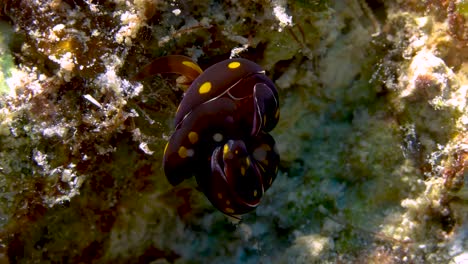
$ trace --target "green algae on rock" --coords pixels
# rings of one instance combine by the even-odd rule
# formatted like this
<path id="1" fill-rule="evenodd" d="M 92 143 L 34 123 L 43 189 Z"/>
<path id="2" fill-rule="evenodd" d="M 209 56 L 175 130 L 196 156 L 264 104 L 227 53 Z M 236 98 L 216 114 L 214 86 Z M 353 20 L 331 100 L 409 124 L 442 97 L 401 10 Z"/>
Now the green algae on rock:
<path id="1" fill-rule="evenodd" d="M 15 66 L 8 46 L 11 36 L 13 32 L 12 28 L 6 23 L 0 20 L 0 32 L 2 33 L 0 36 L 0 96 L 11 93 L 12 92 L 10 88 L 7 84 L 7 78 L 11 76 L 14 72 Z"/>

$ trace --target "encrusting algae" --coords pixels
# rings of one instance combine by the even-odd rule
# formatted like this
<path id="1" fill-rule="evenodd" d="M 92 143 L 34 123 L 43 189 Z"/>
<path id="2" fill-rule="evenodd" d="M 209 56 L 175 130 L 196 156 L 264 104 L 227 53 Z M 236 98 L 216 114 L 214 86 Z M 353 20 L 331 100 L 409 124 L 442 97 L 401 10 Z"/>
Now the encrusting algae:
<path id="1" fill-rule="evenodd" d="M 5 0 L 0 5 L 0 263 L 46 262 L 99 263 L 155 262 L 168 263 L 259 263 L 462 263 L 467 257 L 467 146 L 468 34 L 466 1 L 330 1 L 140 1 Z M 149 61 L 168 55 L 185 55 L 198 63 L 202 69 L 231 57 L 248 59 L 260 65 L 278 89 L 282 117 L 273 132 L 280 158 L 278 176 L 256 209 L 234 223 L 211 205 L 192 179 L 173 188 L 166 179 L 162 167 L 163 151 L 173 129 L 171 124 L 183 94 L 183 81 L 167 74 L 135 82 L 131 80 Z"/>

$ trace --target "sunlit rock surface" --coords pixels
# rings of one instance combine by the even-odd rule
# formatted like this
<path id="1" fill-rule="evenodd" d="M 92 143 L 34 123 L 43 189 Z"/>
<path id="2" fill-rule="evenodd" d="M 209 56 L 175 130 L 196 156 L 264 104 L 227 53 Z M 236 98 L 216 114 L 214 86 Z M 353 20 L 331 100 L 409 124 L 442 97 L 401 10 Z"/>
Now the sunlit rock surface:
<path id="1" fill-rule="evenodd" d="M 466 105 L 468 86 L 468 4 L 464 1 L 325 1 L 150 1 L 4 0 L 0 6 L 0 263 L 9 263 L 378 263 L 462 263 L 468 259 L 468 176 L 468 110 Z M 279 175 L 255 212 L 242 216 L 242 221 L 228 218 L 213 208 L 191 179 L 174 188 L 167 182 L 161 168 L 162 151 L 172 129 L 172 120 L 183 93 L 171 75 L 150 78 L 138 84 L 129 79 L 154 58 L 168 54 L 183 54 L 196 59 L 203 68 L 231 56 L 247 58 L 261 64 L 278 87 L 281 100 L 281 121 L 273 132 L 282 159 Z"/>

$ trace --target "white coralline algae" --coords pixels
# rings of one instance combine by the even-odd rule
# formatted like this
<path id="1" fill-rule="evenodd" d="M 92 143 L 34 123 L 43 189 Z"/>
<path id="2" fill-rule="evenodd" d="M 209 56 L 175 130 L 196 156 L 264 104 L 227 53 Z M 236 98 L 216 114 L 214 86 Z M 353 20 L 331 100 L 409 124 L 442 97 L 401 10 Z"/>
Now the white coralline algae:
<path id="1" fill-rule="evenodd" d="M 292 16 L 287 14 L 285 6 L 286 5 L 286 1 L 278 0 L 277 1 L 273 1 L 273 14 L 275 17 L 279 22 L 279 26 L 278 31 L 281 32 L 285 27 L 294 25 L 293 24 L 292 20 Z"/>

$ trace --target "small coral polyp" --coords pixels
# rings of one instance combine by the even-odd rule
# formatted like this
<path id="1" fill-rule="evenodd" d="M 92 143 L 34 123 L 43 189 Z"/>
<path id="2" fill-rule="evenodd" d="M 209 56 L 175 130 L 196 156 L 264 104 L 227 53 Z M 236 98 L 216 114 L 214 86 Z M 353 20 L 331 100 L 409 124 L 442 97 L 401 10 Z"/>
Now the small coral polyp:
<path id="1" fill-rule="evenodd" d="M 177 110 L 174 122 L 175 129 L 164 150 L 163 166 L 167 179 L 174 186 L 195 175 L 200 188 L 215 207 L 224 213 L 230 215 L 237 215 L 249 212 L 257 207 L 264 193 L 271 185 L 276 177 L 280 158 L 275 146 L 275 142 L 272 136 L 267 133 L 277 125 L 279 118 L 279 101 L 277 89 L 260 66 L 249 60 L 238 58 L 225 60 L 211 66 L 203 72 L 199 66 L 188 57 L 176 55 L 172 55 L 156 59 L 133 78 L 138 80 L 154 74 L 167 72 L 183 74 L 191 83 Z"/>

